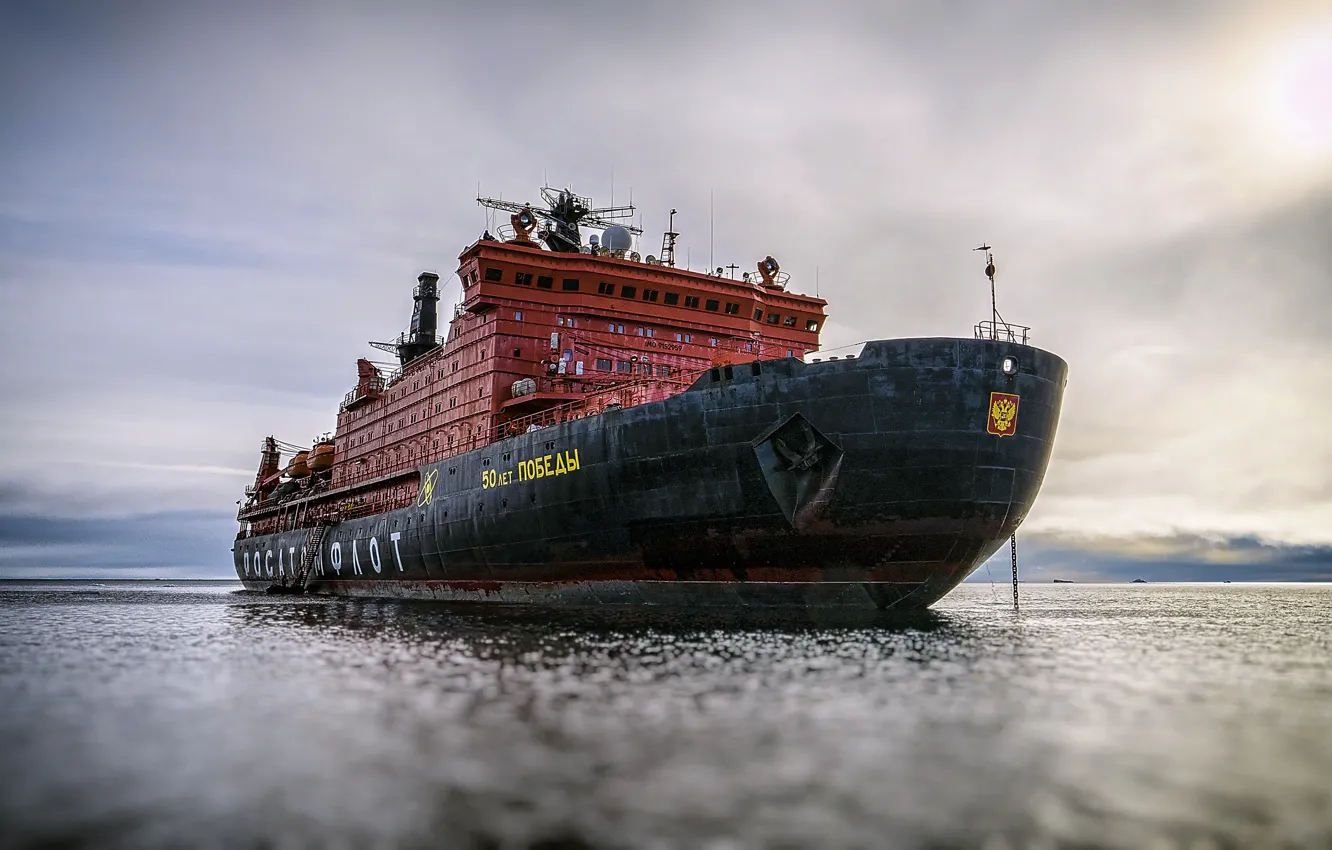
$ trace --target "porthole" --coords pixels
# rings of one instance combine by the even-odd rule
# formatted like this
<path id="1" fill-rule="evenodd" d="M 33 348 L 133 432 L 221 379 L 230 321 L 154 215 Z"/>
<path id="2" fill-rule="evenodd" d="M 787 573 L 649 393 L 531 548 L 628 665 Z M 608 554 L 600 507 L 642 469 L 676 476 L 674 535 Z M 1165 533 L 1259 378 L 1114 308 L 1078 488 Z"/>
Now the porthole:
<path id="1" fill-rule="evenodd" d="M 1020 369 L 1020 365 L 1016 357 L 1010 355 L 1004 357 L 1001 363 L 1001 371 L 1007 376 L 1011 377 L 1017 374 Z"/>

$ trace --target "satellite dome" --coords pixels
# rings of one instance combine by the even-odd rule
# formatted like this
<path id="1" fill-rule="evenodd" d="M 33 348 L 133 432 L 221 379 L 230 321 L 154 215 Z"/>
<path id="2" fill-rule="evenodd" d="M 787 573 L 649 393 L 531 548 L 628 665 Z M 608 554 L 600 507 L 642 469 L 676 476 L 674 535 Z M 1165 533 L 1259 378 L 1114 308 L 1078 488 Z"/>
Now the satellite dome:
<path id="1" fill-rule="evenodd" d="M 619 225 L 611 225 L 604 230 L 601 239 L 602 246 L 609 251 L 629 251 L 632 246 L 632 235 L 627 228 Z"/>

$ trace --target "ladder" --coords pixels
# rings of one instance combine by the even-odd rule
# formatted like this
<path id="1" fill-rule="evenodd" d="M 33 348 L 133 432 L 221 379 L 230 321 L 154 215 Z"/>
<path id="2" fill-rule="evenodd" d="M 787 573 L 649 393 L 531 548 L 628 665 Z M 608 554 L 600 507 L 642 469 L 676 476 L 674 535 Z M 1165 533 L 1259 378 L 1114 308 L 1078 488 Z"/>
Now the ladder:
<path id="1" fill-rule="evenodd" d="M 311 531 L 300 567 L 293 580 L 293 586 L 299 593 L 304 591 L 313 570 L 313 566 L 320 553 L 320 548 L 329 528 L 333 525 L 332 521 L 322 520 Z"/>
<path id="2" fill-rule="evenodd" d="M 283 583 L 270 585 L 266 592 L 273 594 L 300 594 L 304 592 L 316 560 L 319 556 L 321 544 L 327 533 L 334 523 L 332 519 L 325 519 L 320 521 L 311 531 L 306 544 L 302 561 L 299 568 L 293 575 L 291 585 Z"/>

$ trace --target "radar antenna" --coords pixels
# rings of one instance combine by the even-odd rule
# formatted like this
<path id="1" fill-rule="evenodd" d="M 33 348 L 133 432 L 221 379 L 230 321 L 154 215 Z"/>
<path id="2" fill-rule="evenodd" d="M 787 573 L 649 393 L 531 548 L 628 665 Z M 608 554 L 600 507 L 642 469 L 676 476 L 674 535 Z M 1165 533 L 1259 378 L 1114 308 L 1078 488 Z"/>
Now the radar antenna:
<path id="1" fill-rule="evenodd" d="M 548 186 L 541 188 L 541 196 L 548 206 L 544 207 L 478 196 L 476 201 L 484 207 L 521 215 L 525 212 L 543 219 L 548 223 L 539 236 L 553 252 L 580 253 L 582 248 L 581 225 L 606 228 L 617 224 L 635 235 L 642 234 L 642 228 L 632 225 L 632 218 L 636 210 L 633 204 L 598 208 L 593 208 L 591 198 L 576 195 L 569 189 L 558 190 Z"/>

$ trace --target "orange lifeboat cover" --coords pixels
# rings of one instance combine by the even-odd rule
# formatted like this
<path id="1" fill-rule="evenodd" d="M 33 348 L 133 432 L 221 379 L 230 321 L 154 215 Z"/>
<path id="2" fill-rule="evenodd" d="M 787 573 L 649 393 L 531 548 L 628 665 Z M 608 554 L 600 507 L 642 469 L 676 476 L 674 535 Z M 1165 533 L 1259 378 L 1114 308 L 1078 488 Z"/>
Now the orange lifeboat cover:
<path id="1" fill-rule="evenodd" d="M 295 479 L 307 477 L 310 473 L 309 467 L 307 466 L 308 452 L 302 451 L 297 454 L 290 463 L 286 471 L 289 476 Z"/>
<path id="2" fill-rule="evenodd" d="M 312 449 L 306 461 L 307 468 L 312 472 L 319 472 L 328 469 L 333 465 L 334 457 L 334 445 L 330 443 L 319 443 Z"/>

